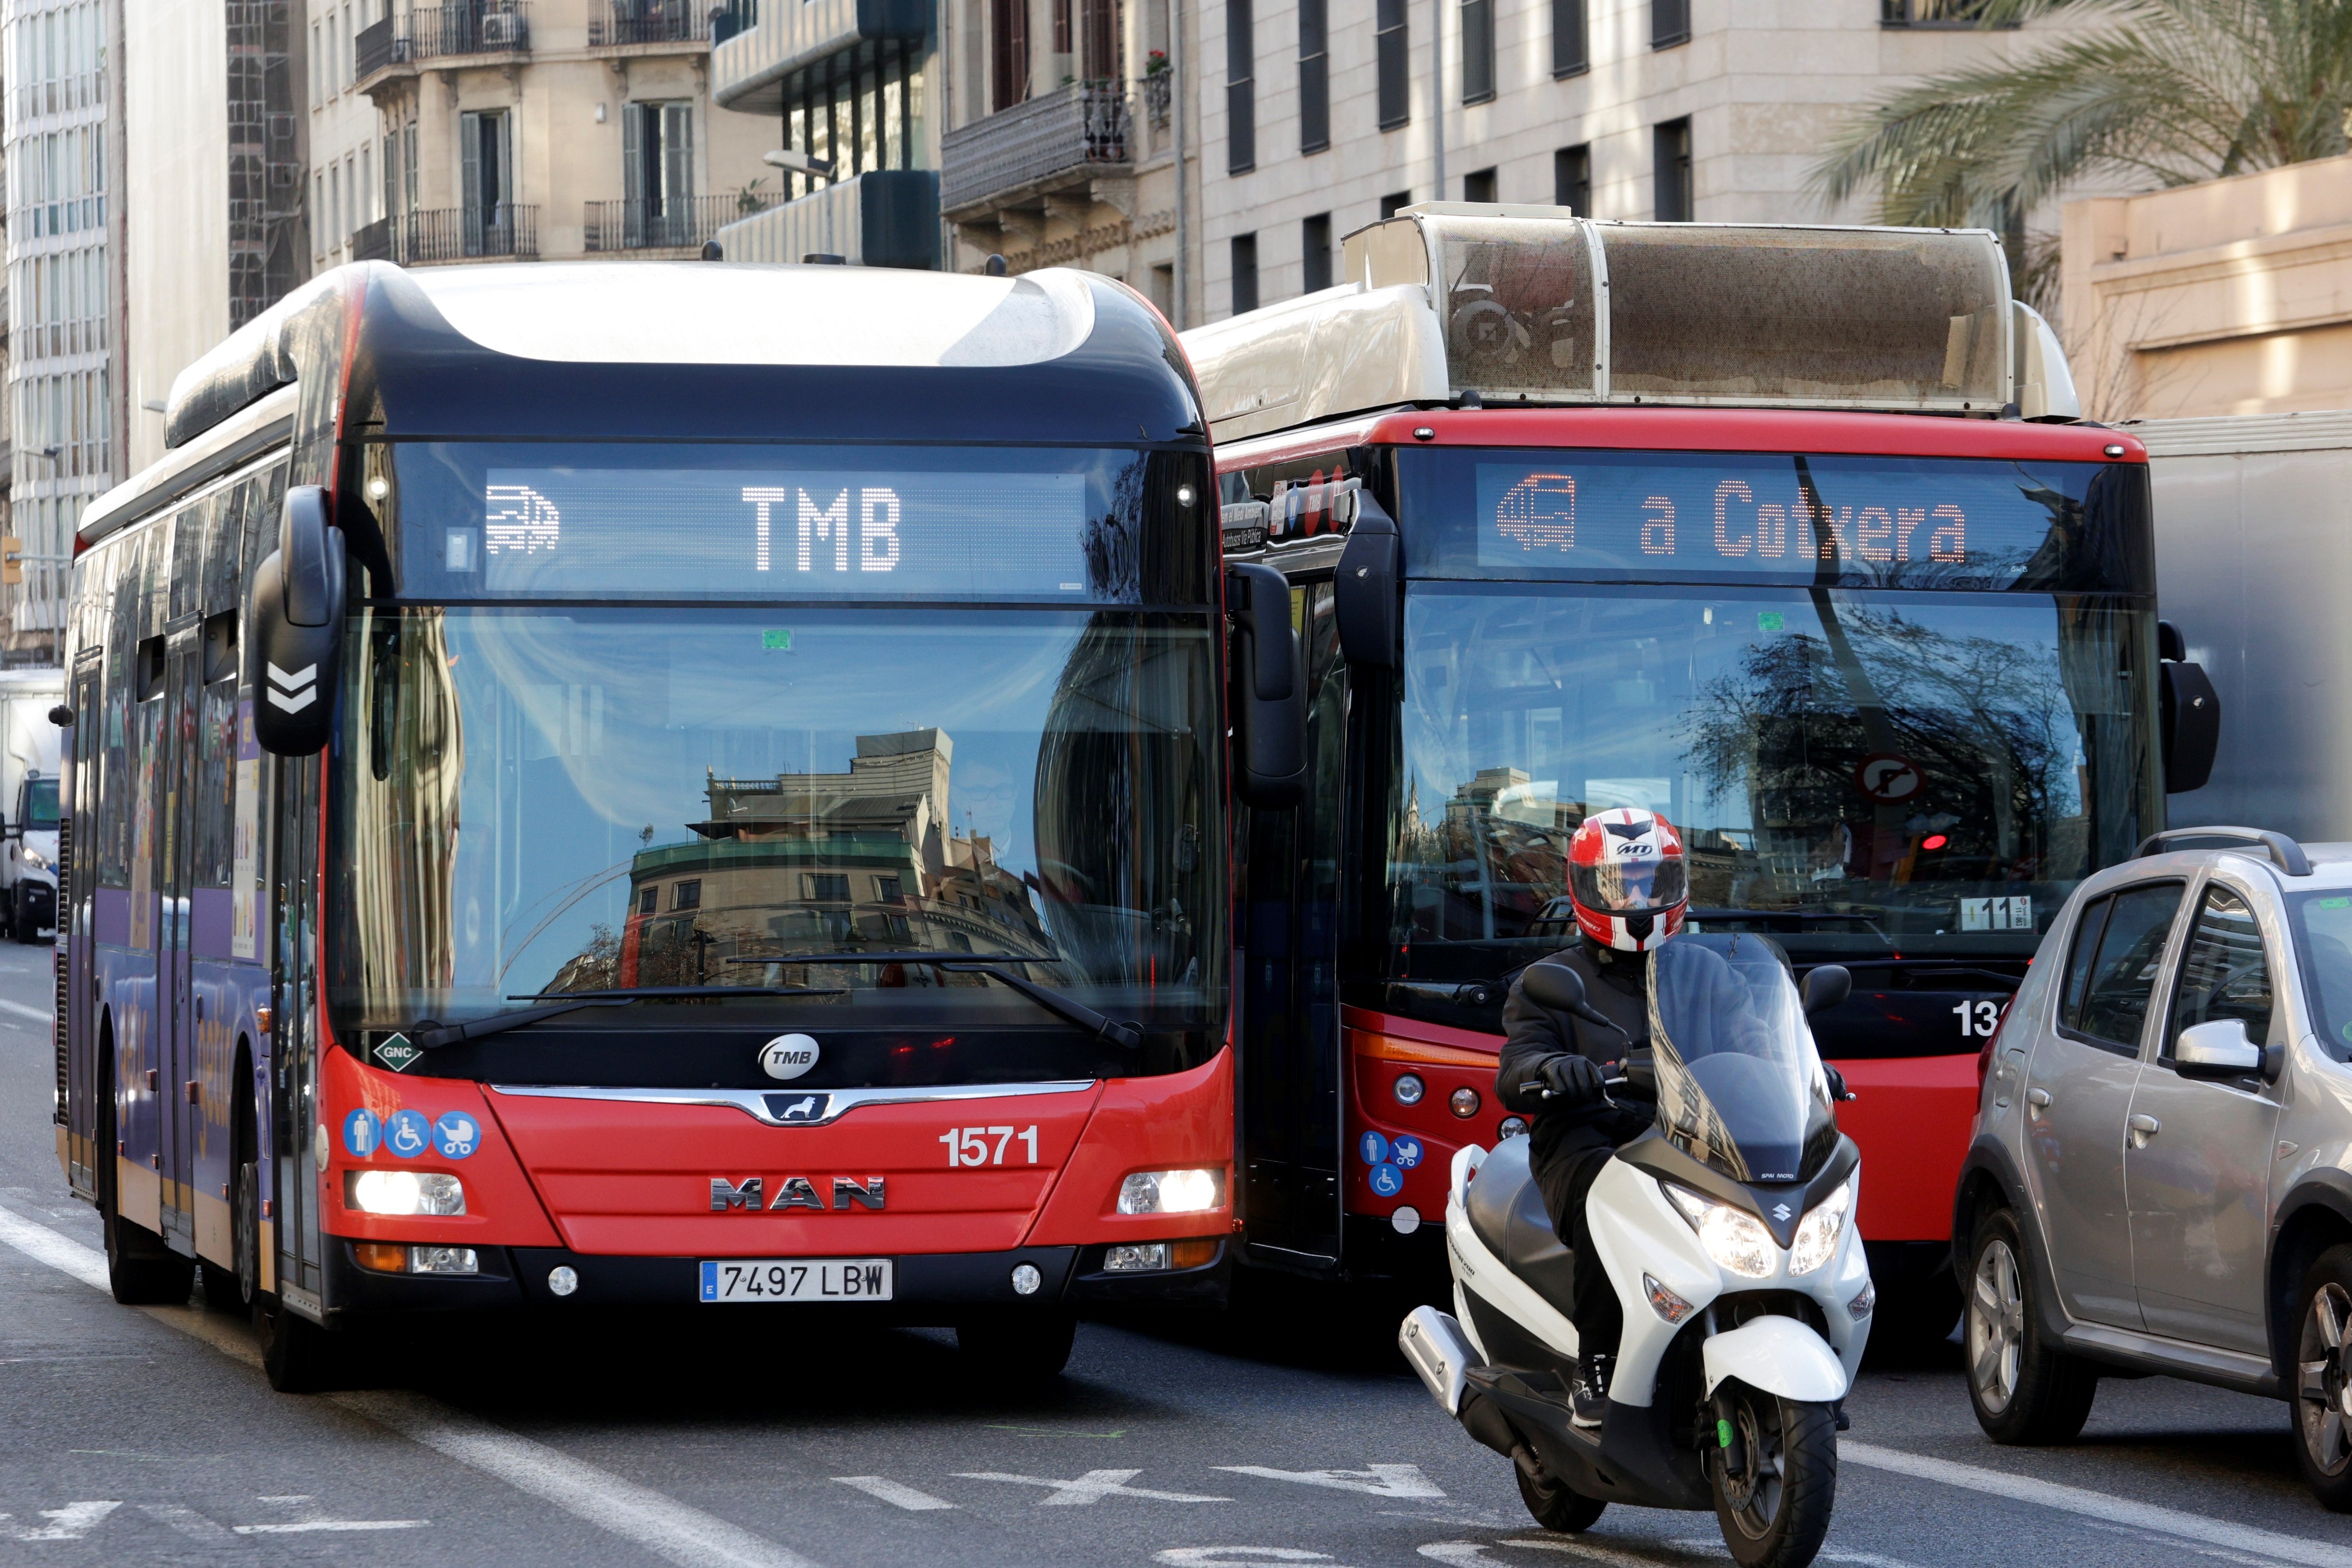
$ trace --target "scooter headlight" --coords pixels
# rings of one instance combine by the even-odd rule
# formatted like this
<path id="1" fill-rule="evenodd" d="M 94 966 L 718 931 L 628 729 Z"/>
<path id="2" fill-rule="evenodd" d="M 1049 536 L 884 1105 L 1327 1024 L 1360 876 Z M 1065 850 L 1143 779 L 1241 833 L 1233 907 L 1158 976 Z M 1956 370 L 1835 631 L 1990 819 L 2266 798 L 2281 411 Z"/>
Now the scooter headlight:
<path id="1" fill-rule="evenodd" d="M 1706 1253 L 1718 1266 L 1737 1275 L 1755 1279 L 1768 1278 L 1773 1271 L 1779 1249 L 1769 1233 L 1756 1215 L 1673 1184 L 1660 1184 L 1666 1195 L 1696 1230 Z"/>
<path id="2" fill-rule="evenodd" d="M 1807 1274 L 1827 1263 L 1835 1252 L 1852 1207 L 1853 1185 L 1849 1178 L 1804 1215 L 1799 1224 L 1790 1255 L 1790 1272 L 1793 1275 Z"/>

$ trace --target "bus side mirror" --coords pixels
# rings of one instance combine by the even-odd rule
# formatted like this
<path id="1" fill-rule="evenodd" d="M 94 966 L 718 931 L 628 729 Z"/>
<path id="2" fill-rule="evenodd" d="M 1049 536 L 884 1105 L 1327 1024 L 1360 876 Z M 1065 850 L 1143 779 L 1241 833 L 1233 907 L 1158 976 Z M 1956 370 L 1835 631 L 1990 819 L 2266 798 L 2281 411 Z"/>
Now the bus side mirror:
<path id="1" fill-rule="evenodd" d="M 1343 658 L 1349 663 L 1395 669 L 1401 667 L 1401 542 L 1394 521 L 1370 495 L 1359 492 L 1358 515 L 1334 575 L 1334 612 Z"/>
<path id="2" fill-rule="evenodd" d="M 1234 623 L 1232 696 L 1235 793 L 1244 805 L 1276 810 L 1297 805 L 1304 796 L 1306 778 L 1306 709 L 1298 638 L 1292 624 L 1290 587 L 1279 571 L 1255 563 L 1227 566 L 1226 604 Z"/>
<path id="3" fill-rule="evenodd" d="M 1819 965 L 1807 973 L 1800 987 L 1801 1010 L 1809 1016 L 1831 1010 L 1843 1004 L 1852 993 L 1852 979 L 1850 972 L 1843 966 L 1832 963 Z"/>
<path id="4" fill-rule="evenodd" d="M 286 496 L 278 548 L 265 558 L 256 571 L 248 603 L 247 681 L 253 694 L 255 737 L 261 749 L 279 756 L 316 754 L 329 741 L 347 598 L 344 534 L 330 523 L 327 491 L 317 486 L 290 488 Z"/>
<path id="5" fill-rule="evenodd" d="M 2217 755 L 2221 720 L 2218 694 L 2201 665 L 2187 660 L 2185 638 L 2168 620 L 2158 625 L 2160 729 L 2167 793 L 2185 793 L 2206 785 Z"/>

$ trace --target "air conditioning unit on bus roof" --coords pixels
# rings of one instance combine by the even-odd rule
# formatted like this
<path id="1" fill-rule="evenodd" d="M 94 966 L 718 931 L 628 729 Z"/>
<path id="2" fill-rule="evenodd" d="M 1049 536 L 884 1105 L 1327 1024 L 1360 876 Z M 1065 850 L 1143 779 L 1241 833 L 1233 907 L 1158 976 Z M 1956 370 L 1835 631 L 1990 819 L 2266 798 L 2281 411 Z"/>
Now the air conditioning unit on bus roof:
<path id="1" fill-rule="evenodd" d="M 1473 392 L 1486 405 L 1588 404 L 1801 407 L 1996 416 L 2013 401 L 2026 418 L 2080 416 L 2062 351 L 2042 318 L 2012 298 L 2000 243 L 1989 230 L 1593 222 L 1559 207 L 1426 203 L 1346 237 L 1341 285 L 1183 334 L 1218 440 L 1261 434 L 1335 416 L 1402 405 L 1452 403 Z"/>

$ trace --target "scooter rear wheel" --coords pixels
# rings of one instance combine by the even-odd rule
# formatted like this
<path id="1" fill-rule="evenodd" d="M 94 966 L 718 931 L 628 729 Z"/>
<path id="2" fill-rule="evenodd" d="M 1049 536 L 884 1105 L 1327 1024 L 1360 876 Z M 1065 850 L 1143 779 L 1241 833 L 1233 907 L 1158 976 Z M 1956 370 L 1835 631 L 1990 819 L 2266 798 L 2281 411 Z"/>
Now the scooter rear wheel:
<path id="1" fill-rule="evenodd" d="M 1531 1478 L 1526 1467 L 1514 1464 L 1520 1495 L 1534 1520 L 1547 1531 L 1573 1533 L 1588 1530 L 1599 1520 L 1607 1506 L 1605 1501 L 1584 1497 L 1553 1478 Z"/>
<path id="2" fill-rule="evenodd" d="M 1724 1384 L 1745 1469 L 1738 1478 L 1729 1474 L 1730 1449 L 1715 1448 L 1708 1465 L 1722 1533 L 1732 1558 L 1744 1568 L 1801 1568 L 1812 1563 L 1825 1537 L 1834 1502 L 1837 1465 L 1834 1409 L 1829 1405 L 1788 1401 L 1734 1382 Z"/>

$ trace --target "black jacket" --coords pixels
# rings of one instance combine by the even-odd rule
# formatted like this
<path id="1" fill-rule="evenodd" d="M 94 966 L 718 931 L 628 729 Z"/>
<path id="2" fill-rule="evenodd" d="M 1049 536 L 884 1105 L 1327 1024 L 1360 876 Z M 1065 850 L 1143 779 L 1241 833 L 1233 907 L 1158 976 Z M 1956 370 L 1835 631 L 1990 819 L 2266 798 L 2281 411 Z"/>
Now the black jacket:
<path id="1" fill-rule="evenodd" d="M 1624 1030 L 1608 1029 L 1548 1010 L 1525 996 L 1515 979 L 1502 1013 L 1507 1038 L 1498 1061 L 1497 1097 L 1506 1107 L 1531 1118 L 1529 1161 L 1541 1170 L 1564 1142 L 1591 1142 L 1592 1130 L 1613 1144 L 1631 1140 L 1649 1125 L 1653 1113 L 1645 1104 L 1619 1103 L 1554 1109 L 1538 1092 L 1523 1093 L 1520 1086 L 1538 1081 L 1546 1059 L 1572 1050 L 1603 1065 L 1620 1061 L 1633 1048 L 1648 1044 L 1647 954 L 1622 952 L 1580 942 L 1546 960 L 1575 970 L 1584 978 L 1590 1005 Z"/>

